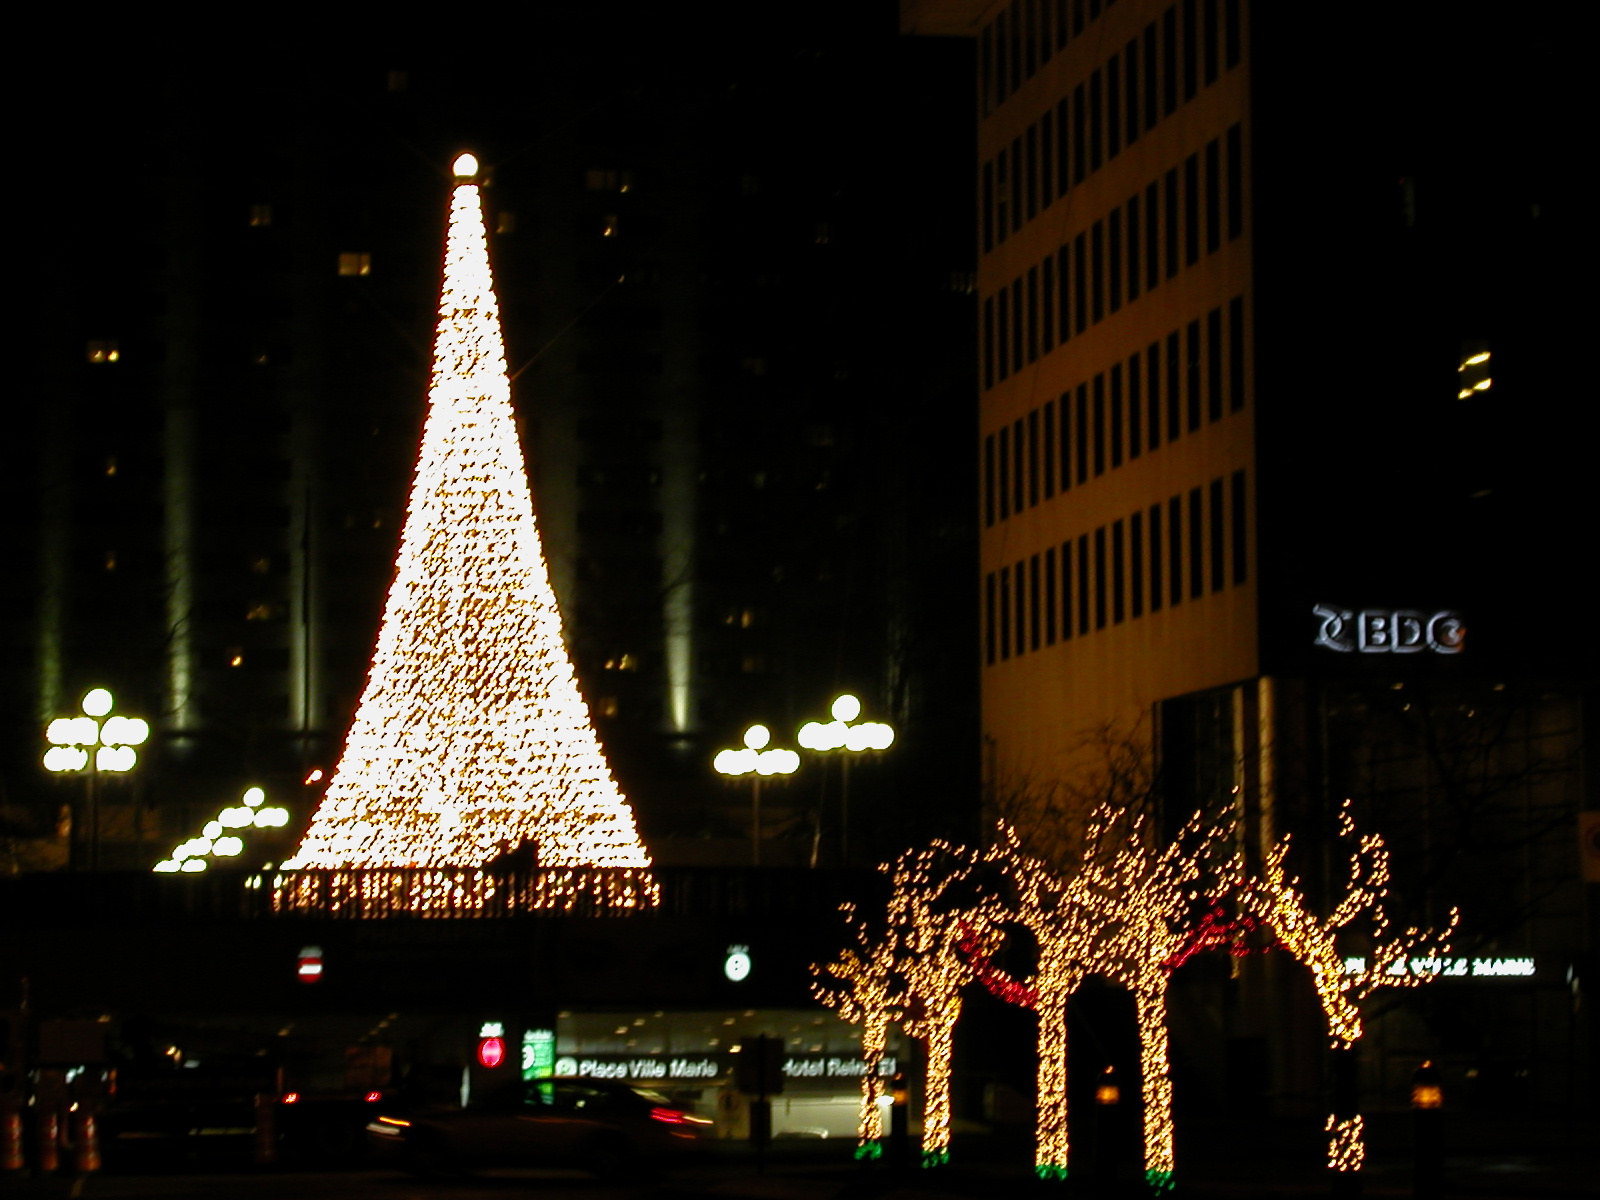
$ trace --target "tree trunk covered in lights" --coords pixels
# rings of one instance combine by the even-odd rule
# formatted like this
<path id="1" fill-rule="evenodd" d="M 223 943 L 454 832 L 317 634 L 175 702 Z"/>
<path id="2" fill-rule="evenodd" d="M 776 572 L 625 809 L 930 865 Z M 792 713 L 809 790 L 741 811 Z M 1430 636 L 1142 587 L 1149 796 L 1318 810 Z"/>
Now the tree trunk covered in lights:
<path id="1" fill-rule="evenodd" d="M 1170 1185 L 1174 1168 L 1172 1095 L 1166 1016 L 1166 976 L 1158 972 L 1155 978 L 1134 989 L 1140 1038 L 1143 1124 L 1143 1154 L 1146 1179 L 1156 1186 Z"/>
<path id="2" fill-rule="evenodd" d="M 925 1089 L 922 1143 L 922 1165 L 927 1166 L 940 1166 L 949 1161 L 951 1113 L 951 1085 L 953 1050 L 953 1032 L 962 1006 L 958 997 L 954 1002 L 930 1010 L 927 1018 L 919 1023 L 926 1047 Z"/>
<path id="3" fill-rule="evenodd" d="M 1069 1135 L 1067 994 L 1041 994 L 1038 999 L 1036 1154 L 1036 1172 L 1042 1176 L 1064 1176 L 1069 1166 Z"/>
<path id="4" fill-rule="evenodd" d="M 881 1074 L 882 1062 L 886 1051 L 889 1019 L 885 1013 L 871 1015 L 862 1022 L 862 1053 L 866 1069 L 862 1078 L 859 1132 L 861 1147 L 880 1142 L 884 1136 L 883 1115 L 880 1099 L 886 1094 L 886 1085 Z"/>

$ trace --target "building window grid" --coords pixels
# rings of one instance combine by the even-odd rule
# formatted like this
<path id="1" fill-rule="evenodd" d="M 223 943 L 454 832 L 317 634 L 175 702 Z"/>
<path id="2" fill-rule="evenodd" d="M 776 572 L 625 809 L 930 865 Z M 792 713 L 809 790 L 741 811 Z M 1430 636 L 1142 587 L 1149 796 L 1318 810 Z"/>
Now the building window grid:
<path id="1" fill-rule="evenodd" d="M 1075 475 L 1080 485 L 1141 455 L 1146 428 L 1152 453 L 1161 444 L 1161 345 L 1159 339 L 1126 363 L 1126 392 L 1124 388 L 1124 364 L 1119 362 L 1077 387 L 1076 406 L 1070 388 L 1056 400 L 1049 401 L 984 438 L 983 507 L 986 527 L 1070 489 Z M 1231 412 L 1244 408 L 1243 297 L 1230 300 L 1226 319 L 1220 306 L 1211 310 L 1204 319 L 1188 322 L 1183 331 L 1166 335 L 1168 441 L 1177 440 L 1186 424 L 1190 432 L 1222 418 L 1224 393 Z M 1177 358 L 1184 351 L 1182 369 Z"/>
<path id="2" fill-rule="evenodd" d="M 1247 530 L 1245 471 L 1241 470 L 1187 492 L 1188 538 L 1184 540 L 1184 492 L 1060 544 L 1055 546 L 985 576 L 985 658 L 989 662 L 1049 646 L 1079 636 L 1161 611 L 1164 603 L 1175 606 L 1183 599 L 1184 559 L 1188 560 L 1189 598 L 1202 598 L 1209 577 L 1211 593 L 1221 592 L 1229 580 L 1236 586 L 1248 580 L 1245 543 Z M 1074 585 L 1074 540 L 1076 544 L 1076 589 Z"/>
<path id="3" fill-rule="evenodd" d="M 983 237 L 985 253 L 1042 212 L 1058 197 L 1117 156 L 1123 146 L 1132 144 L 1145 131 L 1195 97 L 1203 74 L 1205 87 L 1217 82 L 1222 70 L 1236 67 L 1241 56 L 1238 0 L 1204 0 L 1197 15 L 1196 0 L 1182 0 L 1182 13 L 1175 4 L 1120 49 L 1108 55 L 1073 92 L 984 164 Z M 1036 24 L 1022 13 L 1006 10 L 982 32 L 980 43 L 981 85 L 986 115 L 1050 58 L 1042 12 Z M 1026 67 L 1024 42 L 1038 50 L 1034 69 Z M 1008 181 L 1014 185 L 1014 194 L 1006 195 Z"/>

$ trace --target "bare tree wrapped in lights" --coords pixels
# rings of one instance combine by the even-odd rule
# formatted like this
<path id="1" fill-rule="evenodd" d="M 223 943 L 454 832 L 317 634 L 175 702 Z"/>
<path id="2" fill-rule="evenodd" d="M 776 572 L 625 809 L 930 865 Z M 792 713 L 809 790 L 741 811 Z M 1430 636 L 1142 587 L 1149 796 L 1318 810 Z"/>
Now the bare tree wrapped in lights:
<path id="1" fill-rule="evenodd" d="M 1103 917 L 1092 944 L 1090 971 L 1109 976 L 1132 992 L 1136 1005 L 1141 1057 L 1144 1168 L 1147 1181 L 1159 1191 L 1172 1186 L 1174 1166 L 1172 1100 L 1166 1003 L 1171 966 L 1193 938 L 1190 916 L 1215 847 L 1232 836 L 1232 823 L 1209 821 L 1197 812 L 1169 844 L 1159 851 L 1152 846 L 1143 819 L 1103 808 L 1090 820 L 1080 886 Z"/>
<path id="2" fill-rule="evenodd" d="M 905 1031 L 927 1045 L 922 1147 L 922 1165 L 935 1166 L 948 1162 L 951 1118 L 950 1083 L 954 1028 L 962 1008 L 964 987 L 976 978 L 975 960 L 982 961 L 995 951 L 1002 936 L 999 925 L 1005 914 L 997 897 L 979 890 L 973 877 L 977 857 L 968 851 L 937 842 L 929 848 L 903 853 L 890 870 L 892 890 L 888 908 L 888 926 L 898 945 L 906 1011 Z"/>
<path id="3" fill-rule="evenodd" d="M 631 809 L 610 773 L 562 641 L 560 616 L 546 569 L 513 411 L 486 239 L 476 161 L 466 154 L 457 159 L 427 415 L 396 566 L 367 683 L 329 789 L 286 869 L 419 868 L 426 880 L 398 906 L 422 909 L 479 905 L 496 884 L 484 864 L 530 844 L 541 868 L 566 868 L 575 881 L 585 868 L 602 867 L 634 872 L 622 902 L 650 903 L 655 888 Z M 296 887 L 319 885 L 289 876 L 279 885 L 285 907 L 297 905 Z M 584 886 L 569 879 L 557 893 Z"/>
<path id="4" fill-rule="evenodd" d="M 1430 966 L 1446 955 L 1459 915 L 1453 908 L 1444 930 L 1409 928 L 1402 932 L 1392 929 L 1384 904 L 1390 885 L 1389 856 L 1380 834 L 1361 834 L 1351 854 L 1343 896 L 1326 917 L 1319 917 L 1308 904 L 1300 880 L 1284 871 L 1291 839 L 1286 835 L 1270 852 L 1259 879 L 1246 878 L 1241 864 L 1235 864 L 1235 880 L 1244 904 L 1275 931 L 1283 946 L 1310 970 L 1335 1056 L 1333 1111 L 1327 1118 L 1329 1168 L 1344 1176 L 1360 1171 L 1364 1157 L 1363 1122 L 1357 1104 L 1354 1051 L 1363 1031 L 1360 1003 L 1380 987 L 1413 987 L 1437 976 Z M 1339 934 L 1365 922 L 1371 949 L 1358 970 L 1342 956 L 1336 944 Z M 1339 833 L 1345 840 L 1357 836 L 1348 800 L 1339 813 Z"/>
<path id="5" fill-rule="evenodd" d="M 1032 981 L 1017 984 L 983 963 L 977 968 L 980 981 L 1000 998 L 1038 1010 L 1038 1113 L 1036 1131 L 1036 1173 L 1043 1179 L 1065 1179 L 1070 1164 L 1066 1003 L 1088 975 L 1101 974 L 1126 987 L 1135 998 L 1141 1051 L 1144 1162 L 1147 1181 L 1159 1191 L 1172 1187 L 1174 1169 L 1172 1103 L 1166 1020 L 1166 985 L 1171 971 L 1196 950 L 1225 942 L 1232 933 L 1210 914 L 1198 926 L 1189 919 L 1213 850 L 1230 835 L 1230 823 L 1205 824 L 1198 813 L 1161 852 L 1150 846 L 1143 819 L 1125 809 L 1101 805 L 1088 820 L 1079 861 L 1065 876 L 1026 852 L 1014 827 L 1001 823 L 1000 838 L 983 857 L 1003 870 L 1010 884 L 1010 916 L 1034 934 L 1039 963 Z"/>
<path id="6" fill-rule="evenodd" d="M 1041 860 L 1025 853 L 1015 828 L 1003 822 L 999 825 L 1000 839 L 985 854 L 985 859 L 1002 867 L 1012 886 L 1011 915 L 1034 935 L 1038 950 L 1037 968 L 1029 985 L 988 977 L 981 980 L 1001 998 L 1035 1008 L 1038 1018 L 1037 1061 L 1036 1171 L 1042 1178 L 1065 1178 L 1069 1164 L 1067 1003 L 1089 972 L 1096 939 L 1107 916 L 1083 884 L 1082 874 L 1066 881 Z"/>
<path id="7" fill-rule="evenodd" d="M 882 1102 L 887 1090 L 882 1072 L 890 1026 L 903 1017 L 903 999 L 898 975 L 897 940 L 892 930 L 874 938 L 866 921 L 858 916 L 854 904 L 845 904 L 842 911 L 855 933 L 856 947 L 844 949 L 834 961 L 812 967 L 819 978 L 813 985 L 813 994 L 846 1020 L 861 1027 L 861 1055 L 866 1069 L 862 1076 L 857 1158 L 881 1158 L 884 1135 Z"/>

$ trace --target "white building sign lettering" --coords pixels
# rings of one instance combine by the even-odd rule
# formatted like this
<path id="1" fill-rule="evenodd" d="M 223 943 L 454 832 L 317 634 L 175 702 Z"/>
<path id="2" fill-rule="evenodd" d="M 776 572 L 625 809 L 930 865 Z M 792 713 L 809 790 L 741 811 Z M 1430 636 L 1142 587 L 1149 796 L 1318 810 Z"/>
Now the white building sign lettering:
<path id="1" fill-rule="evenodd" d="M 1319 647 L 1345 653 L 1415 653 L 1458 654 L 1463 649 L 1466 627 L 1460 614 L 1452 610 L 1441 610 L 1430 614 L 1419 610 L 1389 609 L 1350 610 L 1317 603 L 1312 610 L 1321 623 L 1314 644 Z"/>

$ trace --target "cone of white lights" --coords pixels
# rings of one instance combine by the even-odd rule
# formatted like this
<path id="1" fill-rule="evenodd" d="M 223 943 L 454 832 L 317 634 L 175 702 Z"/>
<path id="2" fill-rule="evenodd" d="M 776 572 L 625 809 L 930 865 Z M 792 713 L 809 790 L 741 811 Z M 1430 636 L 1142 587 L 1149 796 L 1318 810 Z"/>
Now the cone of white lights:
<path id="1" fill-rule="evenodd" d="M 435 911 L 482 907 L 504 873 L 483 870 L 493 859 L 531 846 L 544 889 L 530 904 L 570 907 L 586 889 L 604 894 L 604 904 L 654 904 L 656 889 L 630 807 L 611 775 L 563 643 L 560 616 L 548 577 L 514 417 L 474 158 L 457 158 L 427 415 L 396 566 L 366 686 L 331 783 L 298 848 L 286 862 L 278 899 L 284 907 L 337 907 L 329 888 L 374 911 Z M 373 901 L 371 879 L 327 881 L 306 872 L 403 871 L 379 883 L 384 899 Z"/>
<path id="2" fill-rule="evenodd" d="M 842 909 L 855 934 L 856 946 L 845 948 L 835 960 L 811 968 L 818 979 L 812 990 L 817 999 L 837 1011 L 842 1019 L 860 1026 L 863 1065 L 856 1159 L 880 1159 L 885 1134 L 883 1105 L 887 1098 L 883 1070 L 889 1027 L 902 1018 L 904 1005 L 898 976 L 897 943 L 892 930 L 875 937 L 852 904 L 845 904 Z"/>
<path id="3" fill-rule="evenodd" d="M 1235 878 L 1243 904 L 1276 932 L 1284 948 L 1309 969 L 1325 1019 L 1331 1048 L 1338 1059 L 1333 1112 L 1327 1117 L 1327 1166 L 1339 1176 L 1360 1171 L 1364 1161 L 1363 1119 L 1356 1109 L 1353 1056 L 1363 1030 L 1360 1002 L 1380 987 L 1413 987 L 1438 977 L 1438 963 L 1450 953 L 1450 940 L 1460 916 L 1453 908 L 1443 930 L 1409 928 L 1403 931 L 1394 930 L 1385 910 L 1390 881 L 1389 854 L 1379 834 L 1358 835 L 1348 800 L 1339 813 L 1339 832 L 1345 840 L 1355 839 L 1343 896 L 1327 916 L 1319 916 L 1308 902 L 1300 880 L 1284 870 L 1290 842 L 1287 835 L 1271 850 L 1259 879 L 1245 878 L 1242 865 L 1235 863 Z M 1364 923 L 1372 951 L 1364 960 L 1347 960 L 1338 952 L 1338 936 Z"/>

